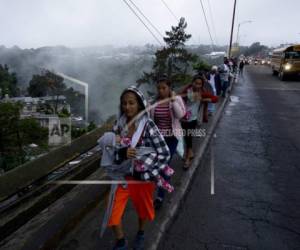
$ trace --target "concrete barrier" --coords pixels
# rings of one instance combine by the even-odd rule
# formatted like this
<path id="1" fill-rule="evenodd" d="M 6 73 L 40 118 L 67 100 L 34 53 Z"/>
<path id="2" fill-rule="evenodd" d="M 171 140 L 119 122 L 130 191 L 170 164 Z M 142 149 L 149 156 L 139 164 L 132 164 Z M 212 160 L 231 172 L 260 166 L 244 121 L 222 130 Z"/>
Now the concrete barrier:
<path id="1" fill-rule="evenodd" d="M 63 146 L 51 151 L 47 154 L 43 156 L 32 161 L 26 163 L 0 176 L 0 202 L 26 187 L 32 183 L 44 177 L 55 170 L 61 167 L 69 161 L 71 160 L 95 146 L 97 142 L 97 140 L 103 133 L 111 128 L 114 117 L 111 117 L 104 125 L 74 140 L 69 144 Z"/>

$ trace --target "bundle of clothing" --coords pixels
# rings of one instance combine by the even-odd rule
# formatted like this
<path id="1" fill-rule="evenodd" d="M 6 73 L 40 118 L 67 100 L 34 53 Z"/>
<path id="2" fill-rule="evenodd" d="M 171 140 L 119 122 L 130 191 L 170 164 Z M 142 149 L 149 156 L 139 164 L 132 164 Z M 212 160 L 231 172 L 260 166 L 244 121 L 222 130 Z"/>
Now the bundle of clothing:
<path id="1" fill-rule="evenodd" d="M 147 169 L 146 164 L 144 164 L 145 158 L 150 159 L 157 158 L 157 152 L 154 148 L 150 147 L 141 146 L 136 148 L 136 159 L 126 159 L 123 152 L 125 152 L 128 147 L 133 147 L 134 141 L 130 141 L 125 137 L 121 138 L 121 141 L 118 145 L 116 142 L 116 134 L 113 132 L 107 132 L 97 141 L 101 149 L 102 155 L 101 162 L 101 166 L 104 170 L 106 174 L 109 178 L 122 184 L 126 184 L 125 177 L 128 176 L 132 176 L 137 177 L 136 180 L 139 181 L 154 181 L 158 187 L 160 187 L 166 190 L 170 193 L 174 190 L 173 186 L 161 176 L 171 176 L 174 174 L 174 170 L 170 166 L 164 165 L 160 170 Z"/>

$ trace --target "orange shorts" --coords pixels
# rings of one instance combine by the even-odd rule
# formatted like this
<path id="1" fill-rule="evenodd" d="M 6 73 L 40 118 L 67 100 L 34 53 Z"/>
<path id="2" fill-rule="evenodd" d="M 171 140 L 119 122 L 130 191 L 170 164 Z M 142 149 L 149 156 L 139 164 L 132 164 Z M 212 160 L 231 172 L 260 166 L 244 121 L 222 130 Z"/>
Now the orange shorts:
<path id="1" fill-rule="evenodd" d="M 142 182 L 137 184 L 127 184 L 127 187 L 125 188 L 121 185 L 119 185 L 116 191 L 115 196 L 114 202 L 110 219 L 109 218 L 108 226 L 120 225 L 120 223 L 129 198 L 132 200 L 133 204 L 138 215 L 140 219 L 149 220 L 153 220 L 155 216 L 155 212 L 153 203 L 153 199 L 155 188 L 155 184 L 151 182 L 142 183 Z M 126 178 L 127 180 L 131 180 L 131 178 Z"/>

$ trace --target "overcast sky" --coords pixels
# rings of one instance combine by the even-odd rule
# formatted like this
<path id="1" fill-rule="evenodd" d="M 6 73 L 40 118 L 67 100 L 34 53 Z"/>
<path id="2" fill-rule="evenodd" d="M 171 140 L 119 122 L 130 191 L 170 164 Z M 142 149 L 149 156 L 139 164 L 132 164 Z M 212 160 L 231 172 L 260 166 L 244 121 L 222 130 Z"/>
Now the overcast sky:
<path id="1" fill-rule="evenodd" d="M 17 45 L 23 48 L 34 48 L 42 46 L 63 45 L 71 47 L 76 47 L 106 45 L 115 45 L 119 46 L 130 45 L 142 45 L 148 43 L 157 44 L 157 42 L 125 4 L 122 0 L 0 0 L 0 44 L 9 47 Z M 238 0 L 234 41 L 235 40 L 238 23 L 248 20 L 254 21 L 240 26 L 240 42 L 244 45 L 248 45 L 256 41 L 269 45 L 275 46 L 287 42 L 300 42 L 300 19 L 299 15 L 300 5 L 300 0 Z M 209 44 L 210 41 L 199 0 L 165 0 L 177 17 L 185 17 L 188 23 L 188 32 L 194 36 L 189 43 L 196 44 Z M 202 0 L 205 8 L 215 42 L 222 45 L 229 43 L 230 29 L 233 5 L 234 0 L 209 0 L 214 20 L 215 32 L 214 32 L 207 0 Z M 162 33 L 177 22 L 164 5 L 161 0 L 133 0 Z"/>

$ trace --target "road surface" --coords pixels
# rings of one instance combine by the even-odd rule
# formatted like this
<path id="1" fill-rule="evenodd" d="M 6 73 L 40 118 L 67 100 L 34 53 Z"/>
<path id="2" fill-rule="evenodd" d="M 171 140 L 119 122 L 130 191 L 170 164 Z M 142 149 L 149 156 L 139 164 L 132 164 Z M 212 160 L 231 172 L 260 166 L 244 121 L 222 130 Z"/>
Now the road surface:
<path id="1" fill-rule="evenodd" d="M 206 155 L 206 159 L 195 175 L 189 192 L 176 218 L 161 243 L 159 249 L 193 249 L 197 250 L 206 249 L 212 250 L 229 249 L 277 250 L 300 249 L 300 80 L 281 82 L 275 77 L 271 75 L 271 70 L 266 66 L 247 66 L 243 77 L 236 85 L 232 93 L 231 101 L 227 106 L 216 130 L 216 136 L 213 140 Z M 211 195 L 211 177 L 212 173 L 215 181 L 214 190 L 215 194 Z"/>

